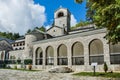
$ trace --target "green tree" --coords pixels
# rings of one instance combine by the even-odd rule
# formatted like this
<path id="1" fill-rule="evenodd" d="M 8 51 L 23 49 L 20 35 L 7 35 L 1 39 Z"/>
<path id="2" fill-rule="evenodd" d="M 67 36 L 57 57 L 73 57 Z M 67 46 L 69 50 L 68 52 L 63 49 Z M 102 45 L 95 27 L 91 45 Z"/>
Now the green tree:
<path id="1" fill-rule="evenodd" d="M 0 32 L 0 36 L 4 38 L 9 38 L 7 39 L 15 40 L 20 37 L 21 37 L 19 34 L 19 33 L 5 32 Z"/>
<path id="2" fill-rule="evenodd" d="M 3 32 L 2 35 L 5 36 L 6 36 L 6 32 Z"/>
<path id="3" fill-rule="evenodd" d="M 87 21 L 80 21 L 80 22 L 76 24 L 76 25 L 71 27 L 71 30 L 76 29 L 76 28 L 85 26 L 89 24 L 91 24 L 91 22 Z"/>
<path id="4" fill-rule="evenodd" d="M 38 29 L 44 32 L 46 31 L 46 28 L 43 26 L 39 28 Z"/>
<path id="5" fill-rule="evenodd" d="M 120 0 L 87 0 L 87 18 L 95 23 L 95 24 L 98 28 L 102 28 L 103 27 L 107 28 L 107 33 L 105 37 L 108 41 L 113 43 L 114 44 L 118 42 L 120 42 Z M 83 1 L 81 0 L 74 0 L 78 3 L 80 3 Z"/>
<path id="6" fill-rule="evenodd" d="M 84 0 L 75 0 L 75 2 L 80 3 L 84 2 L 82 1 Z"/>
<path id="7" fill-rule="evenodd" d="M 27 33 L 30 33 L 31 31 L 31 29 L 29 29 L 28 28 Z"/>
<path id="8" fill-rule="evenodd" d="M 6 37 L 6 38 L 11 39 L 13 39 L 13 34 L 11 32 L 7 32 Z"/>
<path id="9" fill-rule="evenodd" d="M 13 36 L 13 40 L 15 40 L 19 38 L 20 37 L 19 33 L 14 33 Z"/>

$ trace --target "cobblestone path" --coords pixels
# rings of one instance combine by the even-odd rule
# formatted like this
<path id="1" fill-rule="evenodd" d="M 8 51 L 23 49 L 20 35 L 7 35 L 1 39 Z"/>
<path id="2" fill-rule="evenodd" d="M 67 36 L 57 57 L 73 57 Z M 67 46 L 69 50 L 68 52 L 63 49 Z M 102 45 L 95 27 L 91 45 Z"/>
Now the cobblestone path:
<path id="1" fill-rule="evenodd" d="M 67 74 L 63 73 L 65 74 L 61 73 L 51 73 L 43 71 L 26 71 L 12 70 L 4 69 L 0 69 L 0 80 L 72 80 L 72 76 L 69 75 L 71 74 L 68 74 L 66 73 Z"/>
<path id="2" fill-rule="evenodd" d="M 26 71 L 12 70 L 4 69 L 0 69 L 0 80 L 120 80 L 118 79 L 110 79 L 98 78 L 88 77 L 90 78 L 86 77 L 77 77 L 70 75 L 72 74 L 66 73 L 51 73 L 43 71 L 36 71 L 34 72 L 30 71 Z"/>

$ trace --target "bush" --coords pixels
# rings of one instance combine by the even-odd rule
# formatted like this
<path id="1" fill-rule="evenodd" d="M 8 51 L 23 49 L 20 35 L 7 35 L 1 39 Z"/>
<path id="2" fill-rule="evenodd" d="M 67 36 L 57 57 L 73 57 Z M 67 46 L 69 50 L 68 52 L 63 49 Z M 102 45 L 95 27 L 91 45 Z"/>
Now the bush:
<path id="1" fill-rule="evenodd" d="M 3 66 L 1 67 L 6 68 L 6 63 L 3 63 Z"/>
<path id="2" fill-rule="evenodd" d="M 24 62 L 24 64 L 29 65 L 27 64 L 32 64 L 32 59 L 25 59 Z"/>
<path id="3" fill-rule="evenodd" d="M 17 65 L 16 66 L 15 64 L 14 69 L 17 69 Z"/>
<path id="4" fill-rule="evenodd" d="M 105 61 L 104 64 L 104 68 L 105 74 L 108 70 L 108 67 Z"/>
<path id="5" fill-rule="evenodd" d="M 17 61 L 18 64 L 21 64 L 21 60 L 19 58 Z"/>

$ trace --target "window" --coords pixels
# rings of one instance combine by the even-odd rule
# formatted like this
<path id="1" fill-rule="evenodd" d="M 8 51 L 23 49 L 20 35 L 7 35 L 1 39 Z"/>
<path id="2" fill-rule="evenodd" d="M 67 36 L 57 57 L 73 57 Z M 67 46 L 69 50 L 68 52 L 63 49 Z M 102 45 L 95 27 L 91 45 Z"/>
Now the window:
<path id="1" fill-rule="evenodd" d="M 84 53 L 83 44 L 80 42 L 75 42 L 72 47 L 72 65 L 84 65 Z"/>
<path id="2" fill-rule="evenodd" d="M 67 53 L 67 46 L 63 44 L 61 44 L 58 48 L 58 65 L 67 65 L 68 64 Z"/>
<path id="3" fill-rule="evenodd" d="M 16 47 L 15 50 L 18 50 Z"/>
<path id="4" fill-rule="evenodd" d="M 47 47 L 46 52 L 46 65 L 53 65 L 54 63 L 54 51 L 52 46 L 48 46 L 50 47 Z"/>
<path id="5" fill-rule="evenodd" d="M 120 54 L 112 55 L 111 53 L 110 58 L 111 65 L 112 64 L 120 64 Z"/>
<path id="6" fill-rule="evenodd" d="M 35 56 L 36 60 L 36 65 L 42 65 L 43 61 L 43 52 L 41 47 L 38 47 L 36 51 L 36 58 Z"/>
<path id="7" fill-rule="evenodd" d="M 120 64 L 120 43 L 116 44 L 113 44 L 115 45 L 110 44 L 110 60 L 111 64 Z"/>
<path id="8" fill-rule="evenodd" d="M 59 12 L 58 14 L 58 18 L 61 17 L 65 16 L 64 15 L 63 12 Z"/>
<path id="9" fill-rule="evenodd" d="M 89 53 L 90 64 L 94 62 L 97 62 L 98 64 L 99 65 L 104 63 L 104 59 L 103 50 L 103 44 L 101 40 L 97 39 L 93 40 L 92 40 L 89 45 L 89 49 L 90 55 Z"/>
<path id="10" fill-rule="evenodd" d="M 53 30 L 53 32 L 56 32 L 56 30 Z"/>

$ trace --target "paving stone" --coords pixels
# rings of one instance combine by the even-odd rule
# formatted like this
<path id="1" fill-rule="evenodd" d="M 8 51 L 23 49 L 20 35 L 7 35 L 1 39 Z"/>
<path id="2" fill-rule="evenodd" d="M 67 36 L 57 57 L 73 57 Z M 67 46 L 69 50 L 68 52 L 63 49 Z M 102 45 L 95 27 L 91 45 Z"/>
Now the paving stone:
<path id="1" fill-rule="evenodd" d="M 120 79 L 115 79 L 105 78 L 107 79 L 103 78 L 91 77 L 87 78 L 89 77 L 80 77 L 72 76 L 71 74 L 67 73 L 51 73 L 43 71 L 38 72 L 34 72 L 22 71 L 10 70 L 4 69 L 0 69 L 0 80 L 120 80 Z"/>

